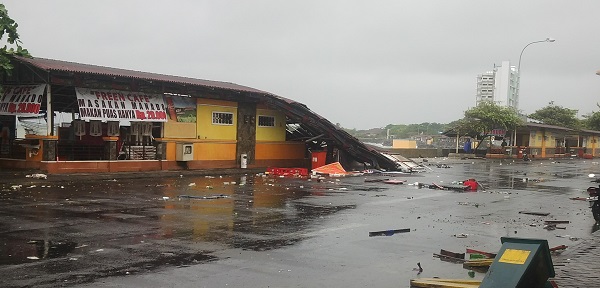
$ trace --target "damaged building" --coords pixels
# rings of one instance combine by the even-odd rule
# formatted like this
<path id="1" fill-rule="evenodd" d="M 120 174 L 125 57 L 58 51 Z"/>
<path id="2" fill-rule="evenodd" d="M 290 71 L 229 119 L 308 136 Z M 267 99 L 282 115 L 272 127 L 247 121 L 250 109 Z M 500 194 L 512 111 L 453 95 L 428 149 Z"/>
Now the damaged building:
<path id="1" fill-rule="evenodd" d="M 399 169 L 398 163 L 361 142 L 303 104 L 268 92 L 232 83 L 205 80 L 120 69 L 41 58 L 13 57 L 14 69 L 12 75 L 4 75 L 1 84 L 4 89 L 0 103 L 0 168 L 37 169 L 52 173 L 144 171 L 253 167 L 309 167 L 338 161 L 348 168 L 365 167 L 393 170 Z M 22 134 L 17 127 L 24 127 Z"/>

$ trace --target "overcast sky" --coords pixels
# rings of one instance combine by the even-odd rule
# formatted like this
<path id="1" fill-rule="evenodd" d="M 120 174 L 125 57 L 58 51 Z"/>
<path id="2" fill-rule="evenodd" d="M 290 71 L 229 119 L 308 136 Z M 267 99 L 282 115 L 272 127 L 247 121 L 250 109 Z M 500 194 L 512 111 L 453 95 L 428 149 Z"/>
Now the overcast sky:
<path id="1" fill-rule="evenodd" d="M 462 117 L 464 111 L 475 105 L 476 76 L 507 60 L 517 66 L 522 47 L 533 41 L 555 38 L 556 42 L 530 45 L 523 53 L 520 108 L 525 113 L 531 113 L 553 101 L 556 105 L 579 110 L 579 115 L 600 110 L 596 105 L 600 100 L 600 77 L 594 73 L 600 69 L 600 1 L 509 0 L 499 1 L 418 0 L 410 1 L 311 1 L 251 0 L 229 1 L 192 1 L 56 0 L 52 1 L 4 0 L 8 13 L 19 25 L 18 30 L 24 45 L 33 56 L 112 67 L 235 83 L 267 91 L 305 104 L 312 110 L 343 127 L 363 129 L 395 124 L 431 122 L 447 123 Z"/>

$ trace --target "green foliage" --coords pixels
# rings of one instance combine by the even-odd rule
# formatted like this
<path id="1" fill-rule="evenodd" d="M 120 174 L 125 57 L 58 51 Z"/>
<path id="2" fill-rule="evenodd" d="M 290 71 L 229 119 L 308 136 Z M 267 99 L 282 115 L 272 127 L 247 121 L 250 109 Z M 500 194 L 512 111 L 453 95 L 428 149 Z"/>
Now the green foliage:
<path id="1" fill-rule="evenodd" d="M 482 132 L 489 131 L 493 129 L 510 129 L 524 124 L 522 120 L 515 109 L 508 107 L 500 106 L 492 102 L 482 102 L 477 106 L 472 108 L 464 112 L 465 117 L 462 123 L 464 130 L 473 130 Z"/>
<path id="2" fill-rule="evenodd" d="M 4 5 L 5 4 L 0 4 L 0 40 L 4 40 L 9 44 L 15 47 L 10 47 L 6 45 L 0 49 L 0 76 L 5 74 L 10 75 L 13 67 L 10 61 L 10 56 L 15 55 L 30 57 L 29 52 L 21 46 L 21 42 L 19 39 L 19 35 L 17 31 L 18 24 L 14 20 L 9 17 L 8 12 Z M 5 40 L 5 36 L 7 36 Z"/>
<path id="3" fill-rule="evenodd" d="M 583 126 L 588 129 L 593 130 L 600 131 L 600 111 L 596 111 L 594 112 L 593 112 L 588 115 L 583 116 L 584 120 L 581 121 Z M 599 108 L 600 108 L 600 104 L 596 104 Z"/>
<path id="4" fill-rule="evenodd" d="M 418 124 L 407 124 L 409 125 L 401 124 L 396 125 L 392 124 L 387 125 L 384 129 L 389 129 L 390 133 L 389 134 L 394 136 L 394 138 L 399 139 L 405 139 L 415 135 L 434 135 L 438 134 L 446 129 L 446 124 L 425 122 Z"/>
<path id="5" fill-rule="evenodd" d="M 481 133 L 485 129 L 477 119 L 471 119 L 466 117 L 461 119 L 453 121 L 447 125 L 449 130 L 444 134 L 449 134 L 451 135 L 456 133 L 460 136 L 466 136 L 475 137 Z M 453 133 L 447 133 L 449 132 L 455 132 Z"/>
<path id="6" fill-rule="evenodd" d="M 545 124 L 558 126 L 570 128 L 578 128 L 582 126 L 581 121 L 576 117 L 578 110 L 573 109 L 565 108 L 561 106 L 554 105 L 552 101 L 551 103 L 547 106 L 535 111 L 533 114 L 528 115 L 529 118 L 541 121 Z"/>

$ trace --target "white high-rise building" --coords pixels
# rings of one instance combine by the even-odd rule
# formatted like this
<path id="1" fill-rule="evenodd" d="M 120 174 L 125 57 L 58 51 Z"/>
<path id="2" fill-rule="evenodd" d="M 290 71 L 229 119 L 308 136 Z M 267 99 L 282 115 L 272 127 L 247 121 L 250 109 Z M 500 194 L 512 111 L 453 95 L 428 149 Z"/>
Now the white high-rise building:
<path id="1" fill-rule="evenodd" d="M 481 101 L 492 101 L 499 105 L 503 106 L 512 107 L 518 110 L 519 99 L 518 80 L 519 75 L 515 66 L 510 66 L 510 61 L 503 61 L 500 66 L 495 66 L 493 70 L 479 75 L 477 77 L 477 89 L 476 102 L 477 106 Z"/>

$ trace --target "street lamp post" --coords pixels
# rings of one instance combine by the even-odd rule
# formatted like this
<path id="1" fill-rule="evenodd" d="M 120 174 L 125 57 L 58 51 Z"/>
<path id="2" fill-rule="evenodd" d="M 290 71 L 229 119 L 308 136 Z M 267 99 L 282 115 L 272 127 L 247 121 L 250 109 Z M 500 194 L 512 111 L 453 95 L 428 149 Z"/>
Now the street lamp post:
<path id="1" fill-rule="evenodd" d="M 517 99 L 520 98 L 520 86 L 521 72 L 520 68 L 521 64 L 521 61 L 523 53 L 527 47 L 533 44 L 538 43 L 550 42 L 554 42 L 557 40 L 550 38 L 546 38 L 545 40 L 535 41 L 529 43 L 525 46 L 523 48 L 520 54 L 518 65 L 517 73 L 518 73 L 517 92 Z"/>
<path id="2" fill-rule="evenodd" d="M 554 42 L 557 40 L 550 38 L 546 38 L 545 40 L 533 41 L 524 46 L 520 54 L 519 59 L 517 71 L 518 75 L 517 86 L 517 104 L 520 97 L 520 86 L 521 72 L 520 68 L 521 64 L 522 56 L 526 48 L 531 45 L 537 43 L 542 43 L 547 42 L 552 43 L 550 42 Z M 515 127 L 513 143 L 516 147 L 516 135 L 517 137 L 516 127 Z M 515 107 L 517 107 L 516 104 Z"/>

